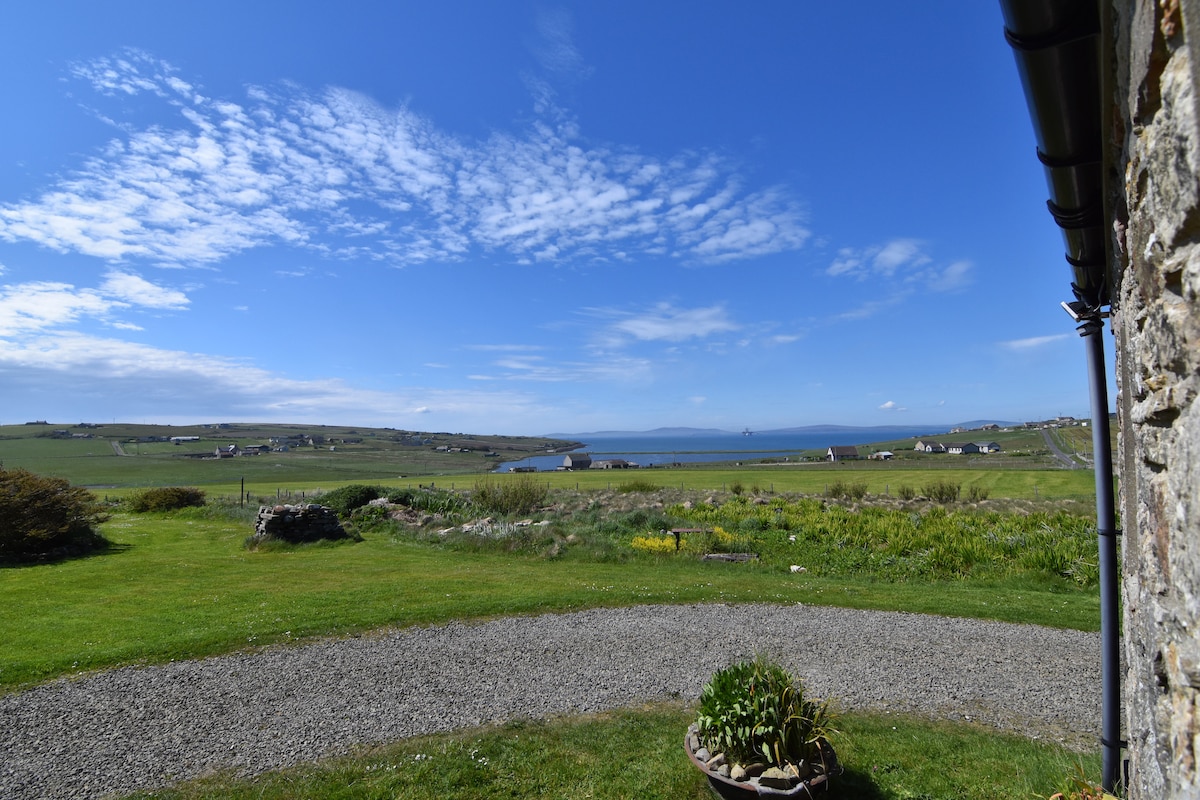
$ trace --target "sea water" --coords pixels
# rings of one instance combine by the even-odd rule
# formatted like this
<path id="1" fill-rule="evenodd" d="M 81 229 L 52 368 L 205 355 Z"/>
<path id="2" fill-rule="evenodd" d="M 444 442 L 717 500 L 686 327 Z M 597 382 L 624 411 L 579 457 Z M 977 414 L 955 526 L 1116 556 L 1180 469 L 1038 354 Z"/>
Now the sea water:
<path id="1" fill-rule="evenodd" d="M 835 428 L 828 430 L 803 430 L 795 432 L 762 432 L 749 435 L 732 433 L 706 433 L 660 436 L 649 434 L 595 434 L 572 437 L 584 442 L 585 446 L 570 452 L 589 455 L 593 460 L 621 459 L 645 468 L 687 463 L 773 459 L 796 460 L 803 450 L 825 450 L 834 445 L 858 445 L 863 455 L 869 454 L 871 443 L 944 435 L 950 430 L 950 426 L 910 427 Z M 540 471 L 554 470 L 564 465 L 565 453 L 539 455 L 501 464 L 496 471 L 507 472 L 514 468 L 534 468 Z"/>

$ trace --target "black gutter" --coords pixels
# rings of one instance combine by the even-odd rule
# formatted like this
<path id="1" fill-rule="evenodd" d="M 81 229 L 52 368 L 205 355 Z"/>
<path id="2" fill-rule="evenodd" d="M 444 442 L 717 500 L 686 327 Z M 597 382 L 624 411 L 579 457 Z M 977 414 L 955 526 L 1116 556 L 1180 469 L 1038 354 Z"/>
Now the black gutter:
<path id="1" fill-rule="evenodd" d="M 1006 24 L 1005 37 L 1012 47 L 1035 131 L 1038 158 L 1044 168 L 1051 197 L 1047 204 L 1063 234 L 1067 259 L 1075 276 L 1072 285 L 1077 299 L 1093 310 L 1109 304 L 1106 251 L 1108 238 L 1104 225 L 1100 80 L 1100 23 L 1095 0 L 1000 0 Z"/>
<path id="2" fill-rule="evenodd" d="M 1005 38 L 1012 47 L 1033 124 L 1038 158 L 1045 170 L 1050 196 L 1047 206 L 1063 235 L 1067 261 L 1072 270 L 1075 301 L 1062 305 L 1080 325 L 1078 329 L 1087 347 L 1095 468 L 1101 614 L 1102 785 L 1106 791 L 1116 791 L 1121 762 L 1120 699 L 1117 557 L 1110 432 L 1103 345 L 1103 307 L 1111 305 L 1108 245 L 1103 181 L 1104 141 L 1102 129 L 1101 28 L 1098 0 L 999 0 L 1005 20 Z"/>

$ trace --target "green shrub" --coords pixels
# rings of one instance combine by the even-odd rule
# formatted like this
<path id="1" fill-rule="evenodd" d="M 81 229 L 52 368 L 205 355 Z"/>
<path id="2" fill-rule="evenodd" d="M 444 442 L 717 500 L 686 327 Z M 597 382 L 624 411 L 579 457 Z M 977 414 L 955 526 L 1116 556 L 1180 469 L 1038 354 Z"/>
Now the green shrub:
<path id="1" fill-rule="evenodd" d="M 816 768 L 822 764 L 822 745 L 833 730 L 833 716 L 827 703 L 807 699 L 802 683 L 780 665 L 762 657 L 736 663 L 714 673 L 702 690 L 697 730 L 701 743 L 713 754 L 724 753 L 729 761 L 742 764 L 761 763 L 781 767 L 789 763 L 797 766 L 803 761 Z"/>
<path id="2" fill-rule="evenodd" d="M 627 481 L 620 484 L 616 487 L 618 492 L 625 493 L 652 493 L 659 490 L 659 486 L 645 479 L 638 479 Z"/>
<path id="3" fill-rule="evenodd" d="M 184 487 L 158 487 L 143 490 L 132 495 L 125 500 L 123 504 L 125 508 L 136 513 L 170 511 L 190 507 L 197 507 L 205 505 L 205 493 L 199 489 Z"/>
<path id="4" fill-rule="evenodd" d="M 0 467 L 0 563 L 10 563 L 81 554 L 105 547 L 109 543 L 92 527 L 108 519 L 103 506 L 91 492 L 81 487 L 73 487 L 66 480 L 38 475 L 22 469 L 8 470 Z"/>
<path id="5" fill-rule="evenodd" d="M 335 511 L 339 517 L 349 517 L 355 510 L 384 495 L 386 491 L 383 487 L 358 484 L 353 484 L 332 490 L 320 496 L 314 501 Z"/>
<path id="6" fill-rule="evenodd" d="M 366 505 L 353 510 L 350 520 L 355 527 L 365 530 L 376 530 L 391 527 L 393 523 L 388 507 Z"/>
<path id="7" fill-rule="evenodd" d="M 545 504 L 549 490 L 547 485 L 532 475 L 520 474 L 500 481 L 482 481 L 476 484 L 471 496 L 472 502 L 482 511 L 499 514 L 527 514 Z"/>
<path id="8" fill-rule="evenodd" d="M 901 485 L 898 489 L 898 497 L 903 500 L 910 501 L 914 499 L 916 495 L 916 491 L 913 487 L 906 485 Z"/>
<path id="9" fill-rule="evenodd" d="M 930 483 L 926 485 L 923 489 L 924 494 L 933 501 L 941 503 L 948 503 L 957 501 L 960 495 L 962 485 L 943 480 Z"/>
<path id="10" fill-rule="evenodd" d="M 736 496 L 741 496 L 745 492 L 745 488 L 743 484 L 739 481 L 733 481 L 729 487 L 729 491 Z"/>

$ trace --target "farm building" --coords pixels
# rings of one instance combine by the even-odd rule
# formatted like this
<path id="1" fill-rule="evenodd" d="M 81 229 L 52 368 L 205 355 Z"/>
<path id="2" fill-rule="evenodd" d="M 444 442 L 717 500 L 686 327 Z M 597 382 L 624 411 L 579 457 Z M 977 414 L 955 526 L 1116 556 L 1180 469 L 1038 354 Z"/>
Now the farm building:
<path id="1" fill-rule="evenodd" d="M 857 447 L 853 446 L 830 446 L 827 451 L 827 459 L 834 462 L 844 460 L 856 460 L 860 458 Z"/>
<path id="2" fill-rule="evenodd" d="M 589 469 L 592 464 L 592 460 L 589 454 L 567 454 L 564 459 L 563 468 L 569 470 Z"/>
<path id="3" fill-rule="evenodd" d="M 637 465 L 622 459 L 606 459 L 593 461 L 590 466 L 591 469 L 626 469 L 635 467 Z"/>

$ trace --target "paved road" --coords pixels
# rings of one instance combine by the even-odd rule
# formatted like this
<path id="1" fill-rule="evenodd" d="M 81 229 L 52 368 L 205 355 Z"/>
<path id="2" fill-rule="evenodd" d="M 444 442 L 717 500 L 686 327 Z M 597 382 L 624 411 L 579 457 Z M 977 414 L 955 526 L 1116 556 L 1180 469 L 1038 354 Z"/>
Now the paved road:
<path id="1" fill-rule="evenodd" d="M 1071 456 L 1061 450 L 1051 435 L 1048 429 L 1042 427 L 1041 432 L 1042 436 L 1052 455 L 1066 467 L 1070 469 L 1079 469 L 1084 467 Z"/>

